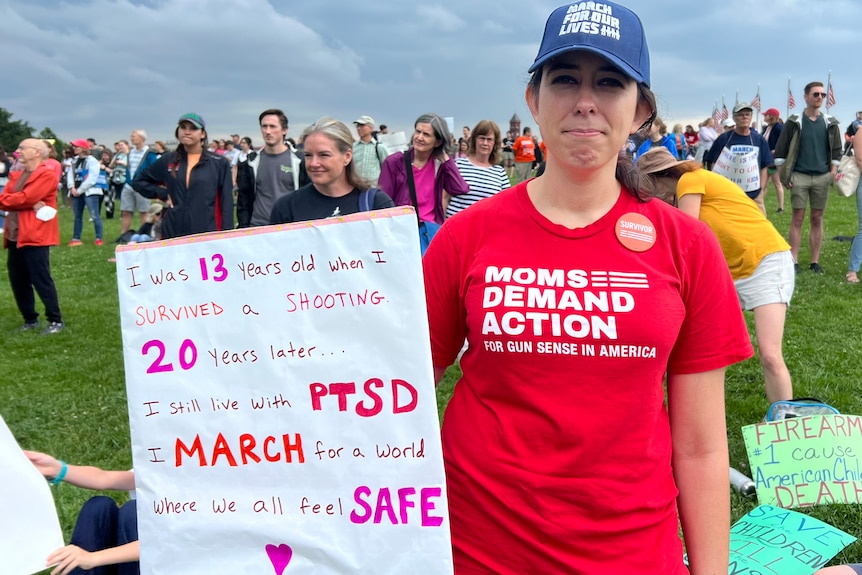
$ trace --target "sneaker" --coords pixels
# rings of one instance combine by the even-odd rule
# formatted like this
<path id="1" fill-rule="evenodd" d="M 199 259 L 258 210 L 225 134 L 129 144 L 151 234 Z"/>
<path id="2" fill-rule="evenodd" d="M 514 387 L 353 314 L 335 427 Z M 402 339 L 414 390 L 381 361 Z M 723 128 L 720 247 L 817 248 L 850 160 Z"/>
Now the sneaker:
<path id="1" fill-rule="evenodd" d="M 69 242 L 68 246 L 71 247 L 81 246 L 82 244 L 81 240 L 74 239 Z"/>
<path id="2" fill-rule="evenodd" d="M 47 335 L 57 333 L 63 330 L 65 326 L 62 322 L 50 322 L 41 332 L 42 335 Z"/>
<path id="3" fill-rule="evenodd" d="M 778 212 L 779 214 L 784 212 L 784 209 L 782 208 L 778 208 L 777 210 L 777 214 Z"/>
<path id="4" fill-rule="evenodd" d="M 95 245 L 98 246 L 102 246 L 103 244 L 103 240 L 101 239 L 96 239 L 95 241 Z"/>
<path id="5" fill-rule="evenodd" d="M 19 332 L 25 332 L 32 331 L 39 328 L 40 326 L 38 321 L 32 322 L 26 322 L 21 326 L 18 329 Z"/>
<path id="6" fill-rule="evenodd" d="M 812 262 L 809 266 L 809 269 L 815 273 L 819 274 L 823 274 L 824 273 L 820 265 L 816 262 Z"/>

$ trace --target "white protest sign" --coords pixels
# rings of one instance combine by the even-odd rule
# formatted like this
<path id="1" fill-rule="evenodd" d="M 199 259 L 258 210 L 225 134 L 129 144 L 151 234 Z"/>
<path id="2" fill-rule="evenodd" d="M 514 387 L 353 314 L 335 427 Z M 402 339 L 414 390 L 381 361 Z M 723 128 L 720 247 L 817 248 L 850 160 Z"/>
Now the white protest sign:
<path id="1" fill-rule="evenodd" d="M 396 133 L 384 134 L 378 133 L 377 138 L 380 143 L 384 145 L 388 155 L 398 152 L 402 152 L 407 150 L 409 144 L 406 136 L 404 132 L 394 132 Z"/>
<path id="2" fill-rule="evenodd" d="M 117 263 L 127 385 L 137 490 L 142 573 L 146 575 L 208 573 L 343 574 L 452 573 L 451 542 L 416 222 L 412 209 L 396 208 L 326 220 L 243 230 L 120 248 Z"/>
<path id="3" fill-rule="evenodd" d="M 715 163 L 713 171 L 729 179 L 747 192 L 758 190 L 761 186 L 758 148 L 746 145 L 734 145 L 722 149 L 721 153 Z"/>
<path id="4" fill-rule="evenodd" d="M 45 479 L 21 450 L 4 420 L 0 416 L 0 467 L 2 471 L 2 488 L 0 492 L 0 516 L 3 520 L 0 524 L 0 559 L 3 573 L 7 575 L 28 575 L 45 570 L 47 557 L 54 551 L 64 546 L 63 538 L 52 495 Z"/>

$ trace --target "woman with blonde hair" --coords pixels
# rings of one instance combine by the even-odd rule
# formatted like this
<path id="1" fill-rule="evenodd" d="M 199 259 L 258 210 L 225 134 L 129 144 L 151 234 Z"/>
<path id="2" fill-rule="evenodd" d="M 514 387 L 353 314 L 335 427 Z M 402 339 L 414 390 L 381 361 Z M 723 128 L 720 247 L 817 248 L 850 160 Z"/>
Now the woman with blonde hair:
<path id="1" fill-rule="evenodd" d="M 307 129 L 303 142 L 303 149 L 305 169 L 311 182 L 292 193 L 281 197 L 273 207 L 270 218 L 270 224 L 279 224 L 341 216 L 359 212 L 393 207 L 394 203 L 386 194 L 371 186 L 359 176 L 353 161 L 352 149 L 354 141 L 350 129 L 343 123 L 331 117 L 323 117 Z"/>

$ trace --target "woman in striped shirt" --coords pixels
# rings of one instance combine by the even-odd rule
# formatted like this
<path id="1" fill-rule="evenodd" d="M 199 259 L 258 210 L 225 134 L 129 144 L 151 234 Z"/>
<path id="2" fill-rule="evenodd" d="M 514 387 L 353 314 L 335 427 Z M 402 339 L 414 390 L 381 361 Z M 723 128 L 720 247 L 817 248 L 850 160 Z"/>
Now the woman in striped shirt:
<path id="1" fill-rule="evenodd" d="M 456 165 L 461 175 L 471 190 L 465 194 L 449 198 L 446 214 L 448 218 L 482 199 L 487 198 L 511 186 L 505 170 L 500 164 L 502 143 L 500 128 L 491 120 L 482 120 L 473 129 L 467 152 L 467 157 L 455 159 Z"/>

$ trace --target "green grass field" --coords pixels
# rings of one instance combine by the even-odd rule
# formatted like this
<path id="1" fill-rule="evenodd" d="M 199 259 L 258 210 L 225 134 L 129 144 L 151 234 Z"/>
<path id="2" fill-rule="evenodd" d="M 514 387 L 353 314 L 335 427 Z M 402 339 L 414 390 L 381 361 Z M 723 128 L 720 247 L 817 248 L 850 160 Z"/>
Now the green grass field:
<path id="1" fill-rule="evenodd" d="M 106 260 L 114 254 L 112 241 L 119 233 L 119 220 L 105 220 L 105 246 L 93 246 L 93 226 L 85 222 L 84 246 L 73 248 L 65 247 L 71 237 L 72 217 L 69 208 L 60 208 L 62 246 L 52 251 L 52 268 L 67 329 L 53 336 L 15 332 L 22 322 L 9 289 L 5 264 L 0 271 L 0 338 L 3 350 L 0 361 L 0 412 L 23 448 L 48 452 L 70 462 L 94 464 L 107 468 L 130 469 L 131 459 L 115 267 Z M 832 195 L 826 216 L 822 264 L 826 274 L 816 275 L 806 270 L 809 263 L 806 232 L 800 257 L 801 268 L 785 331 L 785 357 L 793 377 L 796 397 L 816 396 L 838 407 L 843 413 L 862 414 L 862 403 L 856 379 L 862 372 L 862 339 L 859 335 L 862 284 L 851 285 L 844 282 L 850 243 L 831 240 L 835 236 L 854 236 L 857 226 L 856 199 Z M 740 427 L 760 421 L 767 407 L 757 358 L 729 368 L 726 389 L 728 432 L 731 464 L 742 471 L 749 470 Z M 809 514 L 857 536 L 862 535 L 862 505 L 834 505 L 803 509 Z M 92 494 L 68 485 L 55 487 L 58 514 L 68 538 L 81 504 Z M 459 373 L 452 367 L 438 390 L 438 405 L 441 416 Z M 787 234 L 791 213 L 776 214 L 774 193 L 770 190 L 767 200 L 771 220 L 782 234 Z M 732 494 L 732 514 L 734 521 L 756 505 L 757 501 Z M 839 561 L 862 561 L 862 543 L 856 543 L 839 556 Z"/>

